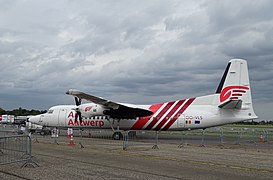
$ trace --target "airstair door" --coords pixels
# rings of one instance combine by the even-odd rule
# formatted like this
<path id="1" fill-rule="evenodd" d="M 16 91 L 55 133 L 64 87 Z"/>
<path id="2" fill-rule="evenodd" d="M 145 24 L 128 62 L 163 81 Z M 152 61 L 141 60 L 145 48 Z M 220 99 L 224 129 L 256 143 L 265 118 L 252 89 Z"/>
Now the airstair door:
<path id="1" fill-rule="evenodd" d="M 177 127 L 180 128 L 184 128 L 185 126 L 185 116 L 186 115 L 182 114 L 178 117 L 177 122 Z"/>
<path id="2" fill-rule="evenodd" d="M 59 110 L 58 121 L 58 126 L 65 126 L 67 114 L 67 109 L 61 109 Z"/>

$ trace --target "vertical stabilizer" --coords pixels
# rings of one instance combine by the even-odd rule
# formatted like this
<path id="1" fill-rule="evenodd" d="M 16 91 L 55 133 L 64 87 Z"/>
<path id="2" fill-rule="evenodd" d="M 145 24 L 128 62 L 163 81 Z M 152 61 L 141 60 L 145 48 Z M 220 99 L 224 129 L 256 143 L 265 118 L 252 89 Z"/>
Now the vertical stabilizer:
<path id="1" fill-rule="evenodd" d="M 252 104 L 251 91 L 248 72 L 247 61 L 242 59 L 233 59 L 229 61 L 229 62 L 224 73 L 219 85 L 216 91 L 216 94 L 220 94 L 219 99 L 220 103 L 219 108 L 228 109 L 235 109 L 250 110 L 251 114 L 252 117 L 256 116 L 253 110 Z"/>

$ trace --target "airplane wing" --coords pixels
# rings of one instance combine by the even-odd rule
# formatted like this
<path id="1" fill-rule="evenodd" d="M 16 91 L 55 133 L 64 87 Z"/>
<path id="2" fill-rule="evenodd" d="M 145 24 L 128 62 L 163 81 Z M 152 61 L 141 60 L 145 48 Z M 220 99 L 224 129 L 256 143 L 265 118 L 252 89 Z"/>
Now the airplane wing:
<path id="1" fill-rule="evenodd" d="M 104 99 L 104 98 L 99 97 L 88 94 L 85 93 L 78 90 L 73 89 L 66 91 L 66 94 L 74 96 L 80 99 L 84 99 L 100 105 L 107 109 L 108 109 L 105 114 L 110 116 L 113 118 L 122 118 L 127 119 L 138 117 L 142 117 L 149 116 L 153 114 L 153 112 L 147 109 L 132 107 L 129 106 L 131 105 L 123 104 L 119 103 Z"/>

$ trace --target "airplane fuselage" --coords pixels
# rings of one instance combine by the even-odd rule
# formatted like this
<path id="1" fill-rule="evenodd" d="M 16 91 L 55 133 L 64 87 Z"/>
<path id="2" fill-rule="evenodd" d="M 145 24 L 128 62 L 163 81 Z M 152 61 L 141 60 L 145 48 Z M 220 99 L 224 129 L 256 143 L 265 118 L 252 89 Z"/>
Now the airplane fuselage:
<path id="1" fill-rule="evenodd" d="M 154 112 L 151 116 L 138 118 L 126 119 L 119 119 L 111 118 L 108 116 L 95 116 L 87 118 L 83 116 L 82 123 L 79 120 L 75 121 L 75 105 L 61 105 L 50 108 L 48 112 L 36 117 L 36 120 L 32 119 L 32 121 L 35 121 L 39 124 L 44 126 L 64 128 L 80 128 L 109 129 L 132 130 L 155 130 L 159 131 L 174 130 L 186 130 L 199 129 L 231 123 L 254 118 L 249 115 L 247 110 L 244 111 L 235 109 L 223 111 L 220 107 L 215 106 L 212 101 L 210 106 L 203 103 L 211 99 L 219 99 L 216 94 L 214 98 L 210 96 L 206 96 L 181 100 L 159 104 L 149 105 L 130 105 L 133 106 L 149 109 Z M 86 107 L 93 107 L 95 103 L 88 103 L 83 105 Z"/>

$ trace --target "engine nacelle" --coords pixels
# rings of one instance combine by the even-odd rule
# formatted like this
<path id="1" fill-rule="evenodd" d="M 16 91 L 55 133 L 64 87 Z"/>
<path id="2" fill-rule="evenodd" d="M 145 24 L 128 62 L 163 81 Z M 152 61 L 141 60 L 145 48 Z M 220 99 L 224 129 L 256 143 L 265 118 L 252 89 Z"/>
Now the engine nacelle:
<path id="1" fill-rule="evenodd" d="M 95 116 L 101 116 L 106 115 L 103 113 L 109 109 L 104 108 L 101 106 L 97 104 L 84 104 L 80 106 L 79 109 L 83 117 L 88 118 Z"/>

